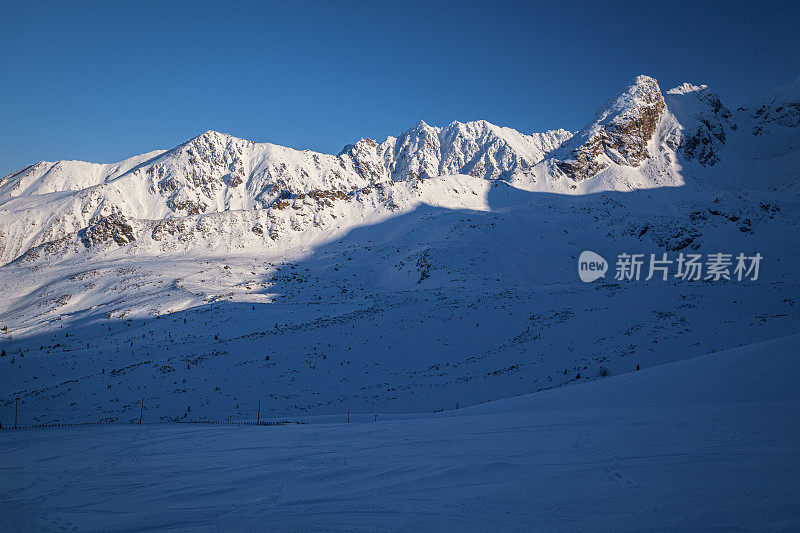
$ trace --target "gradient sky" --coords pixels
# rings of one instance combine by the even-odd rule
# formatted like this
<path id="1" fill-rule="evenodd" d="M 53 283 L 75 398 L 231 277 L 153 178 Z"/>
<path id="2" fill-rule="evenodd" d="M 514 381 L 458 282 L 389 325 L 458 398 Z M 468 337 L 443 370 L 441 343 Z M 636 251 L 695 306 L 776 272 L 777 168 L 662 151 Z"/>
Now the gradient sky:
<path id="1" fill-rule="evenodd" d="M 76 159 L 107 163 L 157 148 L 170 148 L 210 128 L 249 139 L 333 153 L 361 137 L 383 138 L 403 131 L 420 119 L 435 125 L 479 119 L 529 132 L 557 128 L 578 129 L 588 121 L 596 109 L 640 72 L 656 77 L 664 90 L 685 81 L 708 84 L 731 107 L 764 95 L 800 76 L 800 2 L 550 2 L 275 2 L 12 2 L 0 0 L 0 176 L 39 160 Z"/>

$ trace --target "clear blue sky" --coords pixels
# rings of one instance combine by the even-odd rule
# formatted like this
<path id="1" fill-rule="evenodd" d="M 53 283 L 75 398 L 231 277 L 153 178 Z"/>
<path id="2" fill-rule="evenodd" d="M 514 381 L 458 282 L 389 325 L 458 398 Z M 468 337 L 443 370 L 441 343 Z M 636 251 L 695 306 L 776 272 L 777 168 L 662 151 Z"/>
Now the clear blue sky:
<path id="1" fill-rule="evenodd" d="M 639 73 L 654 75 L 665 90 L 684 81 L 709 84 L 730 107 L 760 96 L 800 76 L 800 2 L 582 2 L 365 2 L 41 2 L 0 0 L 0 176 L 37 160 L 80 159 L 107 163 L 156 148 L 169 148 L 210 128 L 254 140 L 331 152 L 363 136 L 381 139 L 404 130 L 420 119 L 433 124 L 480 119 L 530 132 L 556 128 L 577 129 L 590 119 L 595 109 Z"/>

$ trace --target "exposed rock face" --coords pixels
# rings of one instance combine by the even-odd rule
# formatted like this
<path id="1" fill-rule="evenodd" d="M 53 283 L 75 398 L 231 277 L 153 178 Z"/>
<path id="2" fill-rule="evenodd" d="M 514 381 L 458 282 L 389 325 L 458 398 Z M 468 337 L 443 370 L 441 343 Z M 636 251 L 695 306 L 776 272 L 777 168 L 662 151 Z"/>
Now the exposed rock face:
<path id="1" fill-rule="evenodd" d="M 718 115 L 719 111 L 715 111 L 715 118 L 719 120 L 703 117 L 698 117 L 701 123 L 695 130 L 686 136 L 681 146 L 681 152 L 688 159 L 696 159 L 702 166 L 712 166 L 721 160 L 718 148 L 726 142 L 726 130 L 724 122 L 730 117 L 730 113 L 725 109 L 725 115 Z M 719 110 L 719 101 L 717 97 L 714 107 Z"/>
<path id="2" fill-rule="evenodd" d="M 135 239 L 132 226 L 128 223 L 124 216 L 116 212 L 114 212 L 109 215 L 96 217 L 86 229 L 81 233 L 81 239 L 84 245 L 89 248 L 95 245 L 112 239 L 120 246 L 133 242 Z"/>
<path id="3" fill-rule="evenodd" d="M 565 146 L 566 154 L 560 153 L 561 157 L 556 163 L 559 169 L 574 180 L 580 181 L 590 178 L 606 167 L 612 162 L 618 165 L 637 167 L 650 157 L 647 147 L 657 128 L 660 118 L 666 107 L 663 96 L 656 80 L 647 76 L 638 76 L 628 88 L 602 108 L 596 115 L 594 121 L 572 138 Z"/>
<path id="4" fill-rule="evenodd" d="M 351 161 L 358 175 L 364 180 L 369 183 L 374 183 L 390 179 L 390 173 L 389 168 L 391 164 L 385 145 L 387 143 L 379 144 L 374 140 L 367 138 L 360 140 L 353 145 L 348 145 L 340 152 L 338 157 L 342 160 L 342 170 L 346 169 L 348 160 Z"/>
<path id="5" fill-rule="evenodd" d="M 152 234 L 152 240 L 159 241 L 170 235 L 180 234 L 186 231 L 186 225 L 182 219 L 168 218 L 157 223 L 153 229 Z"/>
<path id="6" fill-rule="evenodd" d="M 178 213 L 190 215 L 208 212 L 215 203 L 218 196 L 228 189 L 234 189 L 240 186 L 246 178 L 246 150 L 256 143 L 209 131 L 183 144 L 170 152 L 167 157 L 160 158 L 144 169 L 144 173 L 153 183 L 158 192 L 164 196 L 168 207 Z"/>
<path id="7" fill-rule="evenodd" d="M 753 112 L 752 117 L 763 123 L 767 123 L 771 122 L 786 127 L 796 127 L 800 126 L 800 98 L 796 101 L 788 102 L 780 104 L 766 105 L 759 107 L 759 109 Z M 761 130 L 754 131 L 754 134 L 761 133 Z"/>
<path id="8" fill-rule="evenodd" d="M 584 144 L 570 152 L 570 158 L 556 161 L 557 167 L 575 181 L 581 181 L 592 177 L 605 168 L 607 164 L 598 158 L 604 151 L 605 143 L 607 138 L 603 130 L 599 134 L 595 135 Z"/>
<path id="9" fill-rule="evenodd" d="M 686 83 L 667 92 L 667 102 L 671 110 L 679 116 L 684 127 L 683 131 L 667 139 L 672 148 L 678 150 L 688 160 L 694 160 L 704 166 L 713 166 L 721 160 L 721 151 L 727 140 L 727 133 L 737 129 L 731 111 L 723 105 L 718 95 L 709 91 L 706 85 L 697 86 Z"/>

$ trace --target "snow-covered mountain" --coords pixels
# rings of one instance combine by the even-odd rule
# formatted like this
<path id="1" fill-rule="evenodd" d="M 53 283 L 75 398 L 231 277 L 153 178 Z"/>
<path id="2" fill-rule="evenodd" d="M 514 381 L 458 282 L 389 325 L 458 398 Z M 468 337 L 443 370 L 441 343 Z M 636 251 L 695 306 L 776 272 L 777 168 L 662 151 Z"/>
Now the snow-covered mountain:
<path id="1" fill-rule="evenodd" d="M 41 162 L 24 168 L 0 180 L 0 261 L 7 263 L 42 245 L 57 255 L 67 248 L 73 252 L 109 241 L 121 246 L 140 240 L 147 251 L 218 247 L 221 253 L 245 247 L 274 247 L 274 242 L 288 233 L 303 233 L 302 241 L 317 229 L 339 230 L 423 202 L 451 201 L 447 198 L 427 197 L 420 189 L 427 178 L 462 174 L 485 180 L 504 180 L 521 189 L 572 194 L 610 190 L 626 191 L 684 184 L 686 161 L 708 167 L 720 162 L 728 139 L 741 125 L 757 137 L 775 127 L 784 129 L 797 127 L 797 84 L 732 114 L 708 88 L 684 84 L 663 94 L 655 79 L 640 75 L 622 92 L 603 106 L 587 126 L 573 136 L 564 129 L 528 135 L 484 122 L 453 123 L 442 129 L 420 122 L 401 135 L 379 143 L 367 138 L 347 146 L 337 156 L 248 141 L 210 130 L 169 151 L 156 151 L 106 165 L 71 161 Z"/>
<path id="2" fill-rule="evenodd" d="M 81 242 L 88 247 L 110 239 L 120 245 L 142 238 L 160 242 L 165 234 L 202 232 L 203 215 L 229 213 L 229 224 L 251 230 L 260 238 L 277 237 L 286 221 L 279 213 L 291 205 L 297 210 L 304 202 L 314 207 L 315 214 L 337 201 L 347 201 L 359 192 L 388 189 L 396 182 L 410 183 L 429 177 L 462 173 L 490 180 L 531 167 L 571 135 L 564 130 L 528 135 L 482 122 L 452 123 L 446 128 L 433 128 L 421 122 L 397 138 L 391 137 L 380 144 L 368 138 L 348 146 L 337 156 L 287 148 L 267 143 L 255 143 L 211 130 L 171 150 L 152 152 L 107 166 L 74 161 L 42 162 L 22 169 L 0 180 L 2 236 L 0 259 L 7 263 L 35 247 L 50 243 Z M 293 221 L 287 226 L 307 229 L 307 225 Z M 381 195 L 381 202 L 390 202 L 392 193 Z"/>
<path id="3" fill-rule="evenodd" d="M 800 297 L 797 279 L 800 182 L 800 81 L 757 102 L 732 109 L 705 86 L 686 84 L 664 92 L 652 77 L 639 76 L 602 106 L 582 130 L 527 134 L 481 121 L 435 127 L 419 122 L 403 134 L 379 142 L 363 138 L 334 155 L 258 143 L 210 131 L 177 146 L 106 165 L 65 161 L 32 165 L 0 179 L 0 322 L 8 372 L 0 372 L 1 406 L 13 392 L 38 405 L 40 420 L 81 417 L 48 412 L 65 401 L 121 419 L 144 397 L 168 409 L 224 404 L 233 414 L 269 392 L 271 412 L 325 412 L 353 409 L 431 410 L 443 402 L 469 404 L 595 377 L 600 364 L 616 372 L 630 369 L 632 354 L 646 366 L 797 332 L 799 324 L 793 307 Z M 612 259 L 617 252 L 667 253 L 760 252 L 766 259 L 761 283 L 737 286 L 704 283 L 618 284 L 612 280 L 584 285 L 575 277 L 575 260 L 587 248 Z M 626 308 L 625 317 L 611 319 L 610 308 Z"/>
<path id="4" fill-rule="evenodd" d="M 727 137 L 738 129 L 738 120 L 707 88 L 687 84 L 667 92 L 666 100 L 654 78 L 639 76 L 624 91 L 604 105 L 587 126 L 573 136 L 565 129 L 528 135 L 484 122 L 453 123 L 442 129 L 420 122 L 406 132 L 381 143 L 366 138 L 346 147 L 336 156 L 247 141 L 211 130 L 169 151 L 148 153 L 114 164 L 101 165 L 74 161 L 39 162 L 0 180 L 0 261 L 7 263 L 42 245 L 57 255 L 67 248 L 73 252 L 109 241 L 121 246 L 140 241 L 147 252 L 221 245 L 220 253 L 248 247 L 270 247 L 287 233 L 314 233 L 314 229 L 342 229 L 370 218 L 425 202 L 450 201 L 446 198 L 427 197 L 421 190 L 424 179 L 461 174 L 484 180 L 505 180 L 522 189 L 577 194 L 607 190 L 625 191 L 684 184 L 680 158 L 708 167 L 720 162 Z M 797 103 L 787 88 L 767 101 L 739 110 L 744 119 L 758 122 L 745 128 L 760 136 L 768 123 L 784 128 L 797 126 Z"/>

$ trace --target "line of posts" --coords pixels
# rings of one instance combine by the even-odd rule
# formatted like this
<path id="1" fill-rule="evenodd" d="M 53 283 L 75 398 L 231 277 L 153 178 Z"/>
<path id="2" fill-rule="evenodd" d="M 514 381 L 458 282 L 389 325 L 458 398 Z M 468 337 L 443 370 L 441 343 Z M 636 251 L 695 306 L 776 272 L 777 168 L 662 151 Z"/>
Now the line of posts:
<path id="1" fill-rule="evenodd" d="M 14 425 L 14 429 L 17 429 L 19 424 L 19 398 L 15 398 L 15 406 Z M 138 424 L 141 425 L 143 421 L 144 401 L 142 398 L 140 401 L 140 414 Z M 260 425 L 261 399 L 258 400 L 257 419 L 257 425 Z M 349 423 L 349 411 L 347 417 Z"/>

